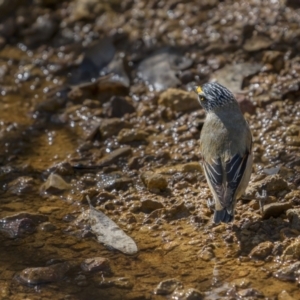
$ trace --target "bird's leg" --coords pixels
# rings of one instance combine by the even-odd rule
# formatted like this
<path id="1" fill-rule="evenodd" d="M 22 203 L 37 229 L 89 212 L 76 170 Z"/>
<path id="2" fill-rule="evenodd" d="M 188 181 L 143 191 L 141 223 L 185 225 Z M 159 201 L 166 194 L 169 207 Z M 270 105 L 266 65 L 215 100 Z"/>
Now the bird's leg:
<path id="1" fill-rule="evenodd" d="M 213 211 L 215 210 L 215 204 L 214 200 L 209 198 L 207 201 L 207 205 L 210 210 Z"/>
<path id="2" fill-rule="evenodd" d="M 264 208 L 263 207 L 267 198 L 267 190 L 265 189 L 263 189 L 261 194 L 260 195 L 258 191 L 256 194 L 256 196 L 259 202 L 260 210 L 261 214 L 263 214 L 264 210 Z"/>

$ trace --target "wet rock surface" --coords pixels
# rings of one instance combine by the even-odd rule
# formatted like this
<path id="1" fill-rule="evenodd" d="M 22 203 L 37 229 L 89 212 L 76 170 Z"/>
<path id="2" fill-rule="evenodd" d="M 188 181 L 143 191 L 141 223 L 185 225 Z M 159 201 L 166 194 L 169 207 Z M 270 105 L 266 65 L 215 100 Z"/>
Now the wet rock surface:
<path id="1" fill-rule="evenodd" d="M 11 238 L 15 238 L 27 233 L 28 234 L 35 232 L 38 225 L 40 223 L 44 222 L 48 220 L 48 217 L 44 215 L 35 214 L 27 213 L 20 213 L 18 214 L 9 216 L 2 219 L 0 219 L 0 231 L 4 233 Z"/>
<path id="2" fill-rule="evenodd" d="M 106 300 L 136 299 L 298 299 L 299 275 L 300 144 L 299 89 L 300 85 L 299 32 L 300 14 L 298 1 L 232 1 L 112 1 L 78 0 L 74 1 L 36 0 L 29 4 L 24 1 L 0 1 L 0 200 L 0 299 L 98 299 L 100 294 Z M 203 84 L 209 80 L 217 80 L 233 91 L 252 130 L 254 163 L 251 180 L 246 193 L 237 203 L 235 219 L 232 224 L 212 225 L 212 212 L 206 205 L 211 196 L 200 165 L 199 138 L 205 116 L 192 89 L 195 84 Z M 95 209 L 114 222 L 138 246 L 128 256 L 112 247 L 83 215 L 88 212 L 87 195 Z"/>
<path id="3" fill-rule="evenodd" d="M 157 191 L 164 190 L 167 188 L 168 184 L 166 177 L 160 174 L 155 173 L 150 171 L 144 172 L 146 173 L 141 174 L 141 178 L 148 190 L 153 191 Z"/>
<path id="4" fill-rule="evenodd" d="M 300 210 L 299 208 L 297 209 L 289 209 L 286 213 L 287 216 L 290 222 L 292 227 L 298 230 L 300 230 Z"/>
<path id="5" fill-rule="evenodd" d="M 47 193 L 53 194 L 62 192 L 62 191 L 70 189 L 71 187 L 61 176 L 53 173 L 51 173 L 48 178 L 46 182 L 42 185 L 41 190 Z"/>
<path id="6" fill-rule="evenodd" d="M 38 285 L 44 283 L 48 283 L 58 281 L 63 279 L 67 271 L 69 270 L 70 266 L 66 263 L 59 263 L 47 267 L 31 268 L 24 269 L 18 276 L 17 274 L 17 280 L 24 284 L 31 285 Z"/>
<path id="7" fill-rule="evenodd" d="M 196 96 L 195 93 L 182 91 L 183 90 L 173 89 L 169 89 L 161 93 L 160 97 L 158 100 L 158 104 L 166 106 L 177 112 L 187 111 L 199 108 L 199 104 Z"/>
<path id="8" fill-rule="evenodd" d="M 109 262 L 107 259 L 100 257 L 96 257 L 94 258 L 90 258 L 83 261 L 81 265 L 82 270 L 86 272 L 94 272 L 99 271 L 110 272 L 110 267 Z"/>
<path id="9" fill-rule="evenodd" d="M 155 294 L 162 295 L 168 295 L 172 293 L 176 288 L 181 286 L 182 284 L 177 279 L 173 279 L 173 278 L 171 279 L 167 279 L 163 281 L 160 282 L 156 288 L 154 292 Z"/>
<path id="10" fill-rule="evenodd" d="M 251 259 L 252 258 L 259 259 L 264 259 L 269 255 L 271 254 L 273 248 L 273 244 L 270 242 L 264 242 L 258 245 L 254 248 L 252 250 L 250 254 Z"/>

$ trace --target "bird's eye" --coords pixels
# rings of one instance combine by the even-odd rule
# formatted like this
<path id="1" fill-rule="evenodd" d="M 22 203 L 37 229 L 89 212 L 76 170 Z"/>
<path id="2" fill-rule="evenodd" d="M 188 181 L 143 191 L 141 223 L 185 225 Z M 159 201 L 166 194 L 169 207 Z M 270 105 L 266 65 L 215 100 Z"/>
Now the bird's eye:
<path id="1" fill-rule="evenodd" d="M 199 98 L 202 102 L 203 100 L 204 102 L 205 98 L 204 96 L 200 96 Z"/>

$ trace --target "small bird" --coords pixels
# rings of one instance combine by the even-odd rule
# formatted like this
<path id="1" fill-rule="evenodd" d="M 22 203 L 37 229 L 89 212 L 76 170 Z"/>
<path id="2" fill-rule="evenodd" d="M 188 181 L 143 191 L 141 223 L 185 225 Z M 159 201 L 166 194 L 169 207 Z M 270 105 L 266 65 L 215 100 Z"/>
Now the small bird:
<path id="1" fill-rule="evenodd" d="M 218 223 L 222 222 L 227 223 L 233 221 L 235 209 L 236 201 L 244 192 L 249 182 L 252 169 L 252 164 L 253 158 L 251 149 L 252 147 L 252 137 L 250 129 L 245 119 L 233 94 L 227 88 L 216 82 L 211 82 L 195 88 L 199 101 L 206 113 L 206 118 L 201 131 L 200 146 L 203 167 L 206 178 L 215 202 L 208 201 L 209 206 L 213 204 L 215 208 L 214 217 L 214 223 Z"/>

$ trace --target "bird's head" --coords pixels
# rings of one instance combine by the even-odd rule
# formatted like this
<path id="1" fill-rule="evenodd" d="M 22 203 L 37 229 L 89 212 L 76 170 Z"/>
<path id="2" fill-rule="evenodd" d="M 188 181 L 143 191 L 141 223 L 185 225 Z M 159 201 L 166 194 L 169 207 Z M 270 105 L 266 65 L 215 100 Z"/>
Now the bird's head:
<path id="1" fill-rule="evenodd" d="M 224 106 L 230 103 L 236 102 L 234 95 L 227 88 L 216 82 L 211 82 L 205 84 L 201 86 L 195 86 L 194 90 L 198 96 L 199 101 L 201 105 L 206 111 L 210 111 L 216 109 L 216 108 Z"/>

